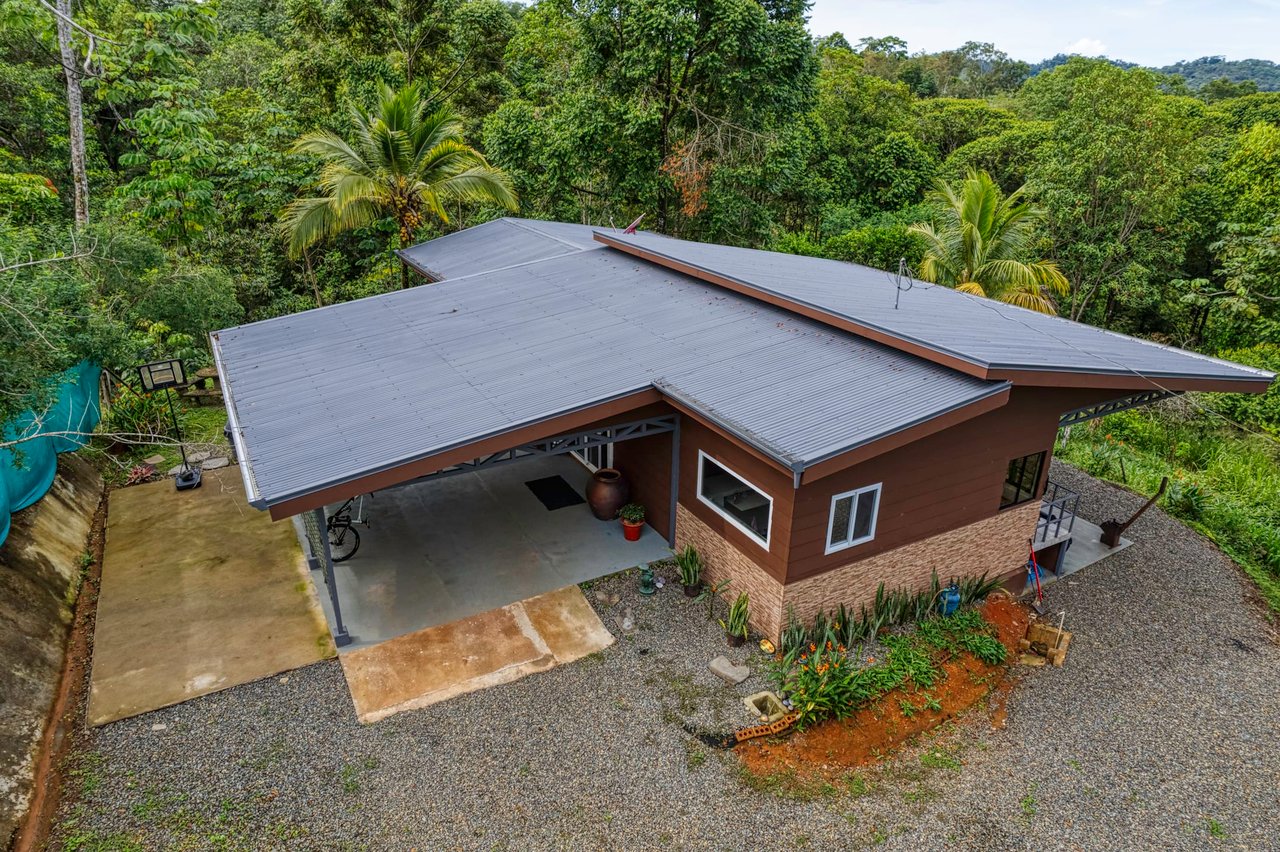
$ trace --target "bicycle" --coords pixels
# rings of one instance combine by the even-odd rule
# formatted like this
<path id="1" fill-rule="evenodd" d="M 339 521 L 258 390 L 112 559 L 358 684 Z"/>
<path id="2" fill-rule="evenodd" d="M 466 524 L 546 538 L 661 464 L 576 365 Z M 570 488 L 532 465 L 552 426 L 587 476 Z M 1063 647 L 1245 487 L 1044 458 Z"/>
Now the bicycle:
<path id="1" fill-rule="evenodd" d="M 367 529 L 369 525 L 367 518 L 362 517 L 353 519 L 351 508 L 357 497 L 352 497 L 343 503 L 327 520 L 326 527 L 329 539 L 331 559 L 334 563 L 343 562 L 354 556 L 360 545 L 360 537 L 353 524 L 363 524 Z M 363 511 L 363 497 L 360 497 L 359 512 Z"/>

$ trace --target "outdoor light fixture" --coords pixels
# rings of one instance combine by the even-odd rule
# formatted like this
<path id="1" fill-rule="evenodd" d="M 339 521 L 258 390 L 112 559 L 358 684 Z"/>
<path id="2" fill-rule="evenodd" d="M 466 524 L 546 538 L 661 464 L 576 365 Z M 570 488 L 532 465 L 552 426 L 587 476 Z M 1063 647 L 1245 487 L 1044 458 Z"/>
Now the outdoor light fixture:
<path id="1" fill-rule="evenodd" d="M 169 390 L 187 384 L 183 365 L 180 359 L 171 359 L 140 365 L 137 369 L 145 392 L 164 391 L 167 399 L 172 421 L 179 445 L 182 461 L 182 468 L 175 479 L 175 486 L 178 491 L 198 488 L 201 484 L 201 469 L 190 466 L 185 450 L 185 446 Z"/>

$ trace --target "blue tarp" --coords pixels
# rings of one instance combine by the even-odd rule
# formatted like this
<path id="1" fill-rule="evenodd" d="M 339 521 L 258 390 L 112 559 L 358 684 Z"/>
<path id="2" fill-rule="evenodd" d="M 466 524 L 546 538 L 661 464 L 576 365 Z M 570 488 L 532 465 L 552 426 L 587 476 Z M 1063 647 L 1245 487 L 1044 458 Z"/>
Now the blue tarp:
<path id="1" fill-rule="evenodd" d="M 26 412 L 5 425 L 3 434 L 6 441 L 30 437 L 20 444 L 18 456 L 9 448 L 0 448 L 0 545 L 9 534 L 11 514 L 36 503 L 47 491 L 56 477 L 57 453 L 72 451 L 84 445 L 101 418 L 97 388 L 101 368 L 86 361 L 64 373 L 55 401 L 39 421 L 33 412 Z"/>

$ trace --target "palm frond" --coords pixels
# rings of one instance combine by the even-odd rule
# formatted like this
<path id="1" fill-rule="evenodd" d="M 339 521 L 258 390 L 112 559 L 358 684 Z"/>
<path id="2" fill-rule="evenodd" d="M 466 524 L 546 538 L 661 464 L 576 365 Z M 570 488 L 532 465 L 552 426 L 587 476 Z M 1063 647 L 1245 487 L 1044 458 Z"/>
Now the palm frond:
<path id="1" fill-rule="evenodd" d="M 907 232 L 922 238 L 926 245 L 920 272 L 922 278 L 979 295 L 985 295 L 1037 310 L 1053 312 L 1054 304 L 1050 294 L 1068 294 L 1070 284 L 1052 261 L 1026 261 L 1035 244 L 1041 211 L 1023 199 L 1023 189 L 1006 195 L 985 171 L 970 171 L 956 187 L 938 181 L 928 197 L 935 209 L 932 223 L 915 223 Z"/>
<path id="2" fill-rule="evenodd" d="M 345 169 L 355 174 L 369 176 L 373 175 L 373 169 L 365 160 L 342 139 L 329 131 L 313 131 L 302 136 L 289 148 L 292 153 L 308 154 L 320 158 L 327 164 Z"/>
<path id="3" fill-rule="evenodd" d="M 330 199 L 325 197 L 298 199 L 286 205 L 281 215 L 278 230 L 285 239 L 287 254 L 292 258 L 300 257 L 305 249 L 330 235 L 333 231 L 336 220 Z"/>
<path id="4" fill-rule="evenodd" d="M 1052 300 L 1039 291 L 1019 290 L 1008 290 L 1000 295 L 1000 300 L 1013 305 L 1041 313 L 1052 315 L 1057 313 L 1056 307 Z"/>
<path id="5" fill-rule="evenodd" d="M 487 165 L 473 167 L 463 172 L 447 177 L 435 184 L 435 190 L 439 195 L 457 200 L 484 203 L 497 203 L 510 210 L 515 210 L 518 206 L 517 196 L 508 177 L 504 172 Z"/>

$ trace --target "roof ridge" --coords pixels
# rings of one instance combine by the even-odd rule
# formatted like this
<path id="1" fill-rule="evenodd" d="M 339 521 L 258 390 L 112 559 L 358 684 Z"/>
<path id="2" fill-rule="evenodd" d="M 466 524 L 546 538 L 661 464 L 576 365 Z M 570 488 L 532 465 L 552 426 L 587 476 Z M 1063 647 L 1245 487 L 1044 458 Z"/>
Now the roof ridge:
<path id="1" fill-rule="evenodd" d="M 546 237 L 571 248 L 573 251 L 566 253 L 573 253 L 591 250 L 574 244 L 552 233 L 525 224 L 531 222 L 544 222 L 553 220 L 542 220 L 513 217 L 501 217 L 499 220 L 540 236 Z M 597 226 L 583 225 L 584 228 L 593 228 L 593 233 Z M 570 223 L 554 222 L 554 224 L 572 224 Z"/>

